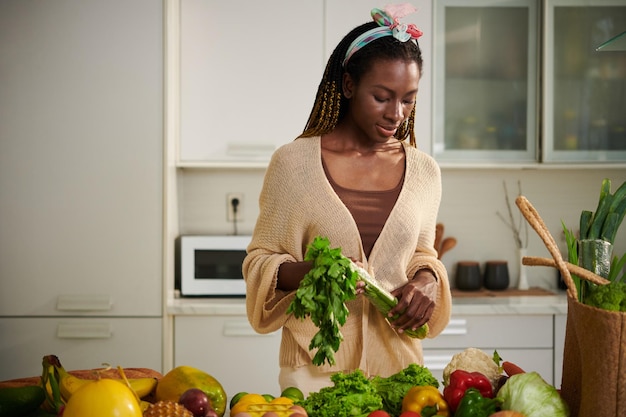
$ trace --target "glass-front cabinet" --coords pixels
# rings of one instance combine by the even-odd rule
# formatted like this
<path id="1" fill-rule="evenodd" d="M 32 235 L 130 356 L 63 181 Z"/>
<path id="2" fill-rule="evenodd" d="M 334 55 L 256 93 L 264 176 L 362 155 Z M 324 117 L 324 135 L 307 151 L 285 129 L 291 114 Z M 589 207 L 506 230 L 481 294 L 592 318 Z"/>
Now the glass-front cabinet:
<path id="1" fill-rule="evenodd" d="M 626 0 L 602 0 L 584 1 L 578 0 L 552 0 L 546 3 L 545 11 L 546 33 L 544 43 L 544 70 L 543 145 L 544 161 L 626 161 L 626 51 L 603 51 L 598 49 L 603 43 L 626 30 Z"/>
<path id="2" fill-rule="evenodd" d="M 433 154 L 439 161 L 490 161 L 495 160 L 534 161 L 536 157 L 536 139 L 538 52 L 537 30 L 538 12 L 535 0 L 498 1 L 482 0 L 437 0 L 435 9 L 434 90 L 433 124 L 434 134 Z"/>
<path id="3" fill-rule="evenodd" d="M 474 162 L 505 163 L 626 161 L 626 52 L 600 52 L 595 49 L 602 43 L 626 30 L 626 2 L 622 0 L 442 0 L 435 2 L 434 17 L 435 33 L 433 73 L 434 84 L 433 105 L 433 155 L 441 162 Z"/>

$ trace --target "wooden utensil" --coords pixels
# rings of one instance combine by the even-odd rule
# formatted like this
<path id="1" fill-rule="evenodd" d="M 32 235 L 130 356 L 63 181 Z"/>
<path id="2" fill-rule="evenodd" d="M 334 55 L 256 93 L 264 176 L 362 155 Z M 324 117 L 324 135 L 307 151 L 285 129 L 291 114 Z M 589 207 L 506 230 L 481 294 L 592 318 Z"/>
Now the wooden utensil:
<path id="1" fill-rule="evenodd" d="M 441 258 L 445 252 L 446 253 L 457 245 L 457 239 L 453 237 L 449 237 L 444 239 L 441 243 L 441 246 L 438 252 L 438 259 L 442 259 Z"/>

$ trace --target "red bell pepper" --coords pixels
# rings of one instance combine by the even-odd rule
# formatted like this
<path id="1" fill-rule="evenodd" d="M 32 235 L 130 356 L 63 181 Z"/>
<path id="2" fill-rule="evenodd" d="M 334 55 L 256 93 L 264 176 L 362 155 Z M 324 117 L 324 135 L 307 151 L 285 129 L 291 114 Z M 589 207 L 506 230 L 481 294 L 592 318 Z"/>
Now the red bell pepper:
<path id="1" fill-rule="evenodd" d="M 457 369 L 450 374 L 449 384 L 444 388 L 443 393 L 444 398 L 448 404 L 453 413 L 457 408 L 467 389 L 472 388 L 477 389 L 484 398 L 493 398 L 493 388 L 490 381 L 486 376 L 479 372 L 470 372 L 463 370 Z"/>

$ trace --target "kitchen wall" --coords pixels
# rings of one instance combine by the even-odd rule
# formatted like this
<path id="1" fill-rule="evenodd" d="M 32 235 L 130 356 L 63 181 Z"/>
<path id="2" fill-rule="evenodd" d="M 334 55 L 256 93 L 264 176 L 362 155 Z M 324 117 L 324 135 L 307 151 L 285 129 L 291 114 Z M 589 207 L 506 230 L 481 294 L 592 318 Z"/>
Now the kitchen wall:
<path id="1" fill-rule="evenodd" d="M 518 263 L 515 244 L 511 232 L 496 213 L 500 211 L 506 218 L 507 212 L 502 182 L 506 182 L 512 204 L 517 192 L 517 180 L 521 181 L 522 191 L 540 214 L 564 253 L 566 249 L 561 226 L 561 220 L 571 229 L 577 230 L 580 213 L 583 209 L 595 211 L 602 179 L 606 177 L 612 179 L 613 191 L 626 179 L 626 168 L 610 168 L 604 169 L 581 166 L 571 167 L 556 166 L 533 169 L 509 168 L 442 168 L 443 194 L 439 219 L 445 226 L 445 236 L 455 236 L 458 240 L 458 245 L 442 257 L 452 279 L 457 260 L 475 260 L 484 265 L 485 260 L 508 260 L 511 274 L 511 286 L 516 284 Z M 185 168 L 179 173 L 178 182 L 179 201 L 178 205 L 180 234 L 234 234 L 233 224 L 226 221 L 226 194 L 230 192 L 241 192 L 244 196 L 241 207 L 242 221 L 236 226 L 240 234 L 252 233 L 258 211 L 258 196 L 262 185 L 264 169 L 219 169 Z M 555 269 L 543 267 L 528 267 L 529 285 L 555 289 L 557 283 Z M 529 227 L 528 256 L 551 257 L 536 233 Z M 614 254 L 621 255 L 626 252 L 626 226 L 622 226 L 616 241 Z M 514 214 L 517 220 L 519 211 L 513 206 Z"/>

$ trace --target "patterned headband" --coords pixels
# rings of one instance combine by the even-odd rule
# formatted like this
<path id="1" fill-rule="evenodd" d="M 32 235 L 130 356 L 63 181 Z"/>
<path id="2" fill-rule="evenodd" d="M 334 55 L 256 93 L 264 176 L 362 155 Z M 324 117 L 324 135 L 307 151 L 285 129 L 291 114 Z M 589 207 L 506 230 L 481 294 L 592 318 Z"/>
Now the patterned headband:
<path id="1" fill-rule="evenodd" d="M 376 8 L 371 10 L 371 15 L 373 19 L 379 26 L 368 31 L 360 35 L 352 42 L 347 50 L 343 63 L 344 68 L 353 54 L 374 40 L 386 36 L 392 36 L 402 42 L 412 39 L 416 40 L 424 34 L 413 24 L 405 24 L 399 23 L 398 19 L 403 17 L 416 11 L 414 7 L 406 2 L 402 4 L 385 6 L 384 10 Z"/>

